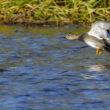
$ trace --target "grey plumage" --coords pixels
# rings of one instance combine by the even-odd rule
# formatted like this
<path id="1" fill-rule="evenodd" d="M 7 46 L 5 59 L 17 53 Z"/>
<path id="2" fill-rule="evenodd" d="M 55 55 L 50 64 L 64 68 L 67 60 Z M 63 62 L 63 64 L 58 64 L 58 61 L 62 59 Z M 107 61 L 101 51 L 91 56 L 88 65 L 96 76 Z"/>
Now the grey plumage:
<path id="1" fill-rule="evenodd" d="M 110 38 L 107 38 L 107 32 L 110 31 L 110 22 L 106 21 L 96 21 L 96 22 L 92 24 L 91 29 L 89 32 L 86 32 L 80 35 L 67 35 L 66 38 L 72 40 L 76 40 L 76 39 L 84 42 L 90 46 L 94 48 L 99 49 L 102 51 L 103 49 L 109 52 L 110 52 Z"/>
<path id="2" fill-rule="evenodd" d="M 88 35 L 88 33 L 83 33 L 83 34 L 79 36 L 78 40 L 85 42 L 85 43 L 94 48 L 103 48 L 104 46 L 104 41 L 102 39 L 98 39 L 95 37 L 91 35 Z"/>

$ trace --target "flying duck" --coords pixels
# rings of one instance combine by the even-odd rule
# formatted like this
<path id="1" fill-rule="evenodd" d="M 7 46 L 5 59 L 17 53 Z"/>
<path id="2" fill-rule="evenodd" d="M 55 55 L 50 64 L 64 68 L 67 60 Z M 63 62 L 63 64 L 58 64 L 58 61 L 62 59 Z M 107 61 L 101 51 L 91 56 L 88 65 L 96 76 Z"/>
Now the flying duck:
<path id="1" fill-rule="evenodd" d="M 70 40 L 79 40 L 84 42 L 88 45 L 94 48 L 96 48 L 96 54 L 100 56 L 102 54 L 102 50 L 107 50 L 105 51 L 110 52 L 110 22 L 106 21 L 97 21 L 93 23 L 89 32 L 86 32 L 80 35 L 67 35 L 66 38 Z"/>

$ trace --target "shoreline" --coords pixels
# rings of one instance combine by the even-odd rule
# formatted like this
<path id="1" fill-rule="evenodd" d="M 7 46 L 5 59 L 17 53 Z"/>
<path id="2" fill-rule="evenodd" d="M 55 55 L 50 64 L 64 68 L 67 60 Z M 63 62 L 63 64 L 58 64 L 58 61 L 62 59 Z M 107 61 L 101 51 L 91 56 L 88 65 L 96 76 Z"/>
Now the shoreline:
<path id="1" fill-rule="evenodd" d="M 110 5 L 109 1 L 103 1 L 97 2 L 99 1 L 92 1 L 94 2 L 79 0 L 79 2 L 76 0 L 73 1 L 69 0 L 41 0 L 35 1 L 37 0 L 29 1 L 22 1 L 24 0 L 16 1 L 10 0 L 6 0 L 4 1 L 0 1 L 0 24 L 6 24 L 13 25 L 17 24 L 30 26 L 37 25 L 35 26 L 48 25 L 54 25 L 59 26 L 73 24 L 89 24 L 95 21 L 110 21 Z"/>

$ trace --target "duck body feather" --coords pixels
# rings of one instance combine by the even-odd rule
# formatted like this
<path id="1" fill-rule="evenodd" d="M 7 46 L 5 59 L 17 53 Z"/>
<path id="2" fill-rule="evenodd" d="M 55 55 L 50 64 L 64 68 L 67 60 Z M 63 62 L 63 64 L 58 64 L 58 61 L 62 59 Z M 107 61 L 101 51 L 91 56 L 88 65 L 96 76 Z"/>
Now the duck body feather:
<path id="1" fill-rule="evenodd" d="M 91 35 L 88 35 L 88 33 L 85 33 L 79 36 L 79 40 L 84 42 L 88 45 L 94 48 L 103 48 L 104 47 L 104 43 L 103 39 L 99 39 Z"/>

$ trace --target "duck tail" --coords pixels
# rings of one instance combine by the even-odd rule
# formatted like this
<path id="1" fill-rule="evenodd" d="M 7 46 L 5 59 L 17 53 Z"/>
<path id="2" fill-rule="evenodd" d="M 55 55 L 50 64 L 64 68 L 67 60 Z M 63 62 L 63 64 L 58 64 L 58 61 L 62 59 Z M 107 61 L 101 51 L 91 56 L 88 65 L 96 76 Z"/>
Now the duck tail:
<path id="1" fill-rule="evenodd" d="M 105 45 L 104 48 L 106 51 L 110 53 L 110 43 L 106 41 L 108 40 L 104 39 L 103 40 Z"/>

